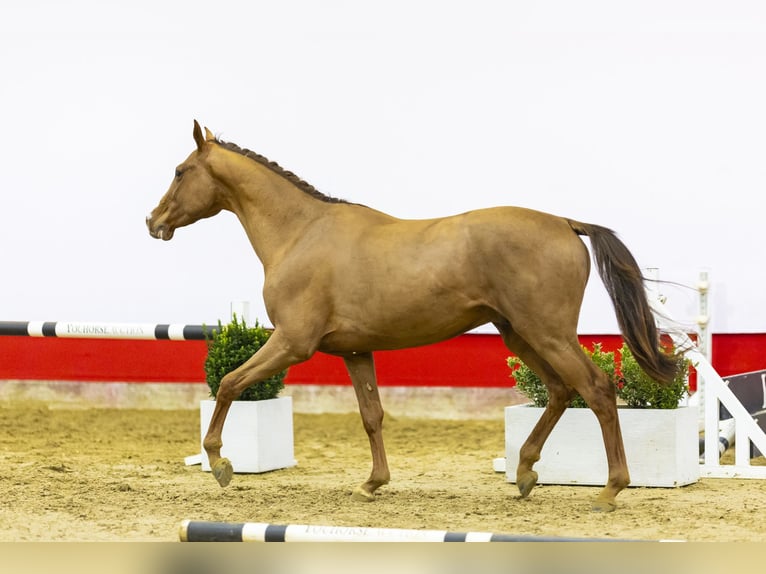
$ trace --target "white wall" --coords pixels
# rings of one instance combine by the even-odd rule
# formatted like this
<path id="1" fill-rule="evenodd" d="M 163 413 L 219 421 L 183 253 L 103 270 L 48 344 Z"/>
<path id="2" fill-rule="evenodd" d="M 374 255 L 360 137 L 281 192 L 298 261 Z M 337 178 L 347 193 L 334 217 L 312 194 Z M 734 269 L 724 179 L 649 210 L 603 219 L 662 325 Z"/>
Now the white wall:
<path id="1" fill-rule="evenodd" d="M 766 4 L 756 1 L 645 0 L 640 2 L 404 1 L 292 1 L 136 2 L 19 2 L 0 7 L 0 91 L 1 97 L 0 320 L 81 320 L 210 323 L 227 318 L 230 300 L 251 299 L 255 316 L 265 319 L 260 298 L 263 273 L 234 217 L 227 213 L 179 231 L 169 244 L 150 239 L 143 220 L 170 184 L 174 168 L 193 148 L 191 130 L 194 117 L 223 138 L 268 156 L 324 191 L 405 217 L 430 217 L 499 204 L 518 204 L 609 226 L 618 231 L 642 265 L 659 267 L 663 278 L 693 285 L 703 267 L 712 275 L 713 332 L 766 332 L 762 287 L 766 283 L 761 222 L 766 184 Z M 617 332 L 612 310 L 594 274 L 579 327 L 582 333 Z M 696 297 L 686 289 L 665 288 L 676 316 L 689 321 L 696 315 Z"/>

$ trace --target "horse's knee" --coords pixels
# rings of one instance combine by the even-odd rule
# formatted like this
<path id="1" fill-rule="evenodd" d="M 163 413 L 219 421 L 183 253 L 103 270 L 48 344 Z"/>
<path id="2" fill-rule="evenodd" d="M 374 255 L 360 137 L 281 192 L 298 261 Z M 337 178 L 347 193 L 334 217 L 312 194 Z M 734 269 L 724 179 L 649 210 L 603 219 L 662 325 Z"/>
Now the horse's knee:
<path id="1" fill-rule="evenodd" d="M 360 404 L 360 413 L 364 429 L 368 435 L 375 434 L 381 432 L 384 418 L 384 411 L 381 404 L 378 402 L 365 402 Z"/>
<path id="2" fill-rule="evenodd" d="M 372 417 L 363 417 L 363 424 L 365 431 L 369 434 L 376 434 L 382 431 L 383 423 L 383 415 L 382 410 L 379 414 L 377 413 Z"/>

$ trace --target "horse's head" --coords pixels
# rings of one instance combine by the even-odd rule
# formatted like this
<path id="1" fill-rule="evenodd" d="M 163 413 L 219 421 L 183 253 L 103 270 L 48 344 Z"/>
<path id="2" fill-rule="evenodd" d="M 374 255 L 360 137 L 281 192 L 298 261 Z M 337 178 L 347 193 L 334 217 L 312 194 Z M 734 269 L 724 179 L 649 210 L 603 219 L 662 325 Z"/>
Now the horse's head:
<path id="1" fill-rule="evenodd" d="M 173 237 L 175 229 L 191 224 L 201 219 L 215 215 L 222 209 L 220 184 L 213 178 L 205 159 L 215 138 L 206 127 L 204 136 L 198 123 L 195 119 L 193 134 L 197 149 L 190 154 L 187 159 L 176 168 L 175 176 L 168 190 L 157 206 L 145 220 L 151 236 L 167 241 Z"/>

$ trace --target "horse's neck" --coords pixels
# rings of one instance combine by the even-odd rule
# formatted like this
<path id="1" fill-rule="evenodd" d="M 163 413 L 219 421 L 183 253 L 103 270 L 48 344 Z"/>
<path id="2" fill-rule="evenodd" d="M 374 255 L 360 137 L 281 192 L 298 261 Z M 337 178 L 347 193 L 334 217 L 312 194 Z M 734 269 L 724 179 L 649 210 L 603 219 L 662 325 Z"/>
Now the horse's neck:
<path id="1" fill-rule="evenodd" d="M 238 217 L 257 255 L 266 267 L 271 263 L 275 255 L 305 232 L 306 227 L 318 218 L 327 204 L 313 198 L 282 176 L 252 159 L 228 152 L 227 166 L 219 165 L 216 174 L 230 192 L 229 203 L 226 207 Z"/>

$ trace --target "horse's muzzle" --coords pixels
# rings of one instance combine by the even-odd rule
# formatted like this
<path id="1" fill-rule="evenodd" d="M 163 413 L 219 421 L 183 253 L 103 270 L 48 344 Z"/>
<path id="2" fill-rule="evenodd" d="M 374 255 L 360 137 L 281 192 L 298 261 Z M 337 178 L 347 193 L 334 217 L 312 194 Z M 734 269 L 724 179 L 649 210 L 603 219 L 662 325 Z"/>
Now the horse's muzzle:
<path id="1" fill-rule="evenodd" d="M 146 224 L 150 234 L 154 238 L 166 241 L 170 240 L 173 236 L 174 230 L 166 225 L 161 224 L 157 225 L 153 224 L 151 216 L 146 216 Z"/>

